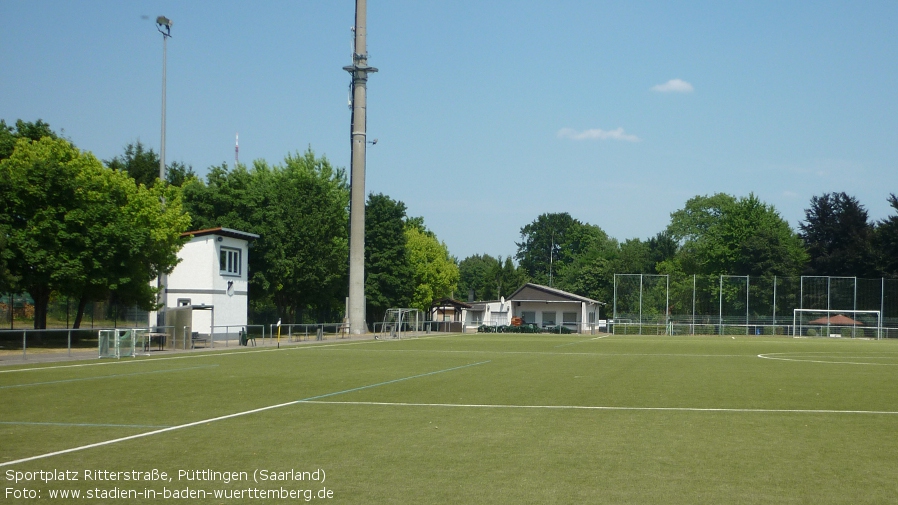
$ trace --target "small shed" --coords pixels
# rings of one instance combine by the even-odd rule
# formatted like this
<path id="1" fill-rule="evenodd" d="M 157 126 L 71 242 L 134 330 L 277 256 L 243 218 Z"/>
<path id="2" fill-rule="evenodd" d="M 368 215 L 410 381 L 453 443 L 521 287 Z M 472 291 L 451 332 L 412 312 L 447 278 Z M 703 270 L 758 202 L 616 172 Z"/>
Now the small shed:
<path id="1" fill-rule="evenodd" d="M 252 233 L 221 227 L 187 232 L 181 235 L 189 240 L 178 253 L 179 263 L 168 277 L 163 299 L 165 307 L 214 307 L 214 310 L 206 310 L 195 313 L 192 318 L 192 331 L 207 336 L 222 338 L 226 335 L 234 337 L 248 322 L 248 265 L 249 243 L 260 236 Z M 150 321 L 156 321 L 156 313 L 150 313 Z"/>

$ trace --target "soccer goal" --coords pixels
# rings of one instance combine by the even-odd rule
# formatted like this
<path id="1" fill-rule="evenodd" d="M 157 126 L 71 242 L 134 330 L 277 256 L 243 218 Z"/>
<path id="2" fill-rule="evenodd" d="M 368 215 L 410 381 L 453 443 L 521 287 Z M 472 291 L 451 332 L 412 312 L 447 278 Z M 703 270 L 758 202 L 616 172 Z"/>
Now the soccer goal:
<path id="1" fill-rule="evenodd" d="M 818 336 L 840 338 L 882 338 L 882 321 L 881 310 L 846 310 L 824 309 L 793 309 L 793 336 Z"/>
<path id="2" fill-rule="evenodd" d="M 425 319 L 424 314 L 421 310 L 413 308 L 390 308 L 385 314 L 381 332 L 380 334 L 375 334 L 375 339 L 385 339 L 390 338 L 399 339 L 403 338 L 403 334 L 407 337 L 412 336 L 416 336 L 423 331 Z"/>
<path id="3" fill-rule="evenodd" d="M 110 330 L 99 330 L 98 341 L 99 358 L 111 358 L 132 357 L 136 356 L 136 350 L 144 346 L 146 334 L 146 330 L 130 329 L 114 329 Z"/>

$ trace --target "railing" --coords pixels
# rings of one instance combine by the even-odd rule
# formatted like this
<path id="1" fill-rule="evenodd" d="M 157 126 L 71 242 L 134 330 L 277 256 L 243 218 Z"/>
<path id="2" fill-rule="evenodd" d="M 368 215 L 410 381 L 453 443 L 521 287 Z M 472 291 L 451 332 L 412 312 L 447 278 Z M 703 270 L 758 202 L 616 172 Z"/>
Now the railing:
<path id="1" fill-rule="evenodd" d="M 127 326 L 125 327 L 87 328 L 71 329 L 30 329 L 0 330 L 0 359 L 21 357 L 22 361 L 28 359 L 29 355 L 42 355 L 48 357 L 59 357 L 68 358 L 76 354 L 84 356 L 91 354 L 96 355 L 99 341 L 98 336 L 100 330 L 144 330 L 148 333 L 153 332 L 166 333 L 175 329 L 170 326 L 165 327 L 139 328 Z M 141 342 L 141 348 L 146 347 L 145 343 Z"/>
<path id="2" fill-rule="evenodd" d="M 210 337 L 210 347 L 215 347 L 215 341 L 219 342 L 224 341 L 225 347 L 229 347 L 229 343 L 232 335 L 236 336 L 239 344 L 240 332 L 242 331 L 246 331 L 248 335 L 261 335 L 262 343 L 264 345 L 266 336 L 265 325 L 216 325 L 212 327 L 212 334 Z M 224 328 L 224 336 L 214 330 Z M 253 329 L 258 329 L 261 331 L 257 332 L 253 331 Z"/>

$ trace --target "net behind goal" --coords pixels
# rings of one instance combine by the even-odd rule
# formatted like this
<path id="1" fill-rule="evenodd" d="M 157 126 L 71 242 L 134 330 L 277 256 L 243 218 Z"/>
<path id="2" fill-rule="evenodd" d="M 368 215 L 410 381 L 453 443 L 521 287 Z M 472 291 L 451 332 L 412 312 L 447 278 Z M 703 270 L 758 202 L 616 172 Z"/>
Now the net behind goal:
<path id="1" fill-rule="evenodd" d="M 135 329 L 113 329 L 111 330 L 100 330 L 98 337 L 98 353 L 100 358 L 111 358 L 132 357 L 136 355 L 136 350 L 144 346 L 147 332 L 147 330 Z"/>
<path id="2" fill-rule="evenodd" d="M 881 339 L 882 333 L 882 319 L 881 312 L 877 310 L 844 310 L 810 309 L 793 309 L 793 336 L 818 336 L 842 338 L 870 338 Z"/>
<path id="3" fill-rule="evenodd" d="M 421 310 L 413 308 L 391 308 L 386 311 L 380 334 L 375 332 L 375 338 L 380 339 L 393 338 L 400 339 L 404 337 L 416 336 L 424 330 L 424 325 L 425 321 L 424 314 Z"/>

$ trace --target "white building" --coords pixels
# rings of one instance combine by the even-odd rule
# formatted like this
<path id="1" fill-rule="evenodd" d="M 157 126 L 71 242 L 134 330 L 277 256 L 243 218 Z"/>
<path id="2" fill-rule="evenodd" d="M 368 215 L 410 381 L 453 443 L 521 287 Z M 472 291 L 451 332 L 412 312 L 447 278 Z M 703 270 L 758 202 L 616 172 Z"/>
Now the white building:
<path id="1" fill-rule="evenodd" d="M 502 298 L 501 300 L 473 302 L 471 304 L 471 308 L 466 310 L 464 316 L 465 327 L 464 331 L 472 330 L 476 331 L 478 327 L 482 325 L 493 326 L 504 326 L 510 324 L 512 315 L 511 310 L 511 304 Z"/>
<path id="2" fill-rule="evenodd" d="M 178 253 L 180 261 L 172 273 L 168 275 L 164 298 L 165 308 L 193 306 L 204 310 L 192 310 L 192 331 L 206 336 L 216 334 L 222 335 L 227 332 L 233 336 L 248 322 L 248 247 L 250 241 L 259 237 L 255 234 L 226 228 L 217 228 L 187 232 L 183 236 L 191 238 Z M 154 325 L 157 315 L 154 311 L 150 316 L 150 324 Z"/>
<path id="3" fill-rule="evenodd" d="M 527 283 L 508 297 L 507 302 L 511 304 L 514 317 L 520 317 L 524 324 L 535 324 L 543 328 L 561 325 L 577 333 L 586 333 L 597 327 L 599 323 L 599 309 L 604 303 L 568 292 L 537 284 Z"/>

